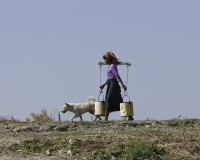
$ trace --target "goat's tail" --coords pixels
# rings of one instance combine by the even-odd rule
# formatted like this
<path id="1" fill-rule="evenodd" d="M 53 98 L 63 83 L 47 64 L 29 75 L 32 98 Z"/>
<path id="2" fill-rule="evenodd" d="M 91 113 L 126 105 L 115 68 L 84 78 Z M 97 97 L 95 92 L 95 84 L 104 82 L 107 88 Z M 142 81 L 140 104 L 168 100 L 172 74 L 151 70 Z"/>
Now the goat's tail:
<path id="1" fill-rule="evenodd" d="M 92 100 L 92 101 L 96 102 L 96 100 L 93 96 L 89 96 L 87 99 L 88 101 Z"/>

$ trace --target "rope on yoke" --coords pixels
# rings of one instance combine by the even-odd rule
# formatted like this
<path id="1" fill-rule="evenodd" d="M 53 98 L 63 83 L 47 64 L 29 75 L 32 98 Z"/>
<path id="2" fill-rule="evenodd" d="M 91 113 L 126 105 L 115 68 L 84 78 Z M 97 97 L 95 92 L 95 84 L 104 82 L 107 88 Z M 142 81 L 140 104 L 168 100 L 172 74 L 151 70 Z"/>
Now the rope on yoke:
<path id="1" fill-rule="evenodd" d="M 127 76 L 126 87 L 129 88 L 127 87 L 128 81 L 128 77 L 129 69 L 129 65 L 125 65 L 127 66 Z M 124 89 L 124 96 L 127 96 L 129 98 L 127 95 L 128 93 L 129 92 L 125 93 L 126 91 Z M 129 101 L 130 103 L 130 98 Z"/>
<path id="2" fill-rule="evenodd" d="M 98 65 L 100 66 L 100 87 L 101 85 L 101 74 L 102 68 L 102 64 Z"/>
<path id="3" fill-rule="evenodd" d="M 100 91 L 98 92 L 100 92 L 98 98 L 98 100 L 99 102 L 99 98 L 102 93 L 103 97 L 103 103 L 104 101 L 104 95 L 102 90 Z"/>
<path id="4" fill-rule="evenodd" d="M 101 85 L 101 76 L 102 68 L 102 64 L 98 65 L 100 66 L 100 87 Z M 102 89 L 98 92 L 100 92 L 98 98 L 98 102 L 99 100 L 100 94 L 102 94 L 103 96 L 103 101 L 104 103 L 104 98 L 103 91 Z"/>

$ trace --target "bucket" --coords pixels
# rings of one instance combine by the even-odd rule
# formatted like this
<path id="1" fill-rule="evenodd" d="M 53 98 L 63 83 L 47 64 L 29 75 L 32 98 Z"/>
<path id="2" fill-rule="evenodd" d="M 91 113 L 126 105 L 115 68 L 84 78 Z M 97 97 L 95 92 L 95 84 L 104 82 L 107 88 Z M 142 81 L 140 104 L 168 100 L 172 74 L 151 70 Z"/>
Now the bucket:
<path id="1" fill-rule="evenodd" d="M 106 107 L 104 99 L 104 96 L 102 91 L 100 91 L 99 97 L 101 93 L 102 93 L 103 97 L 103 101 L 99 101 L 99 98 L 98 96 L 98 101 L 96 102 L 95 103 L 95 115 L 98 116 L 96 115 L 101 116 L 105 116 Z"/>
<path id="2" fill-rule="evenodd" d="M 120 103 L 120 111 L 121 117 L 135 116 L 134 115 L 134 113 L 133 102 L 130 102 L 130 99 L 129 100 L 129 102 L 126 102 Z M 128 96 L 126 95 L 128 94 L 124 95 L 127 96 L 129 98 Z"/>

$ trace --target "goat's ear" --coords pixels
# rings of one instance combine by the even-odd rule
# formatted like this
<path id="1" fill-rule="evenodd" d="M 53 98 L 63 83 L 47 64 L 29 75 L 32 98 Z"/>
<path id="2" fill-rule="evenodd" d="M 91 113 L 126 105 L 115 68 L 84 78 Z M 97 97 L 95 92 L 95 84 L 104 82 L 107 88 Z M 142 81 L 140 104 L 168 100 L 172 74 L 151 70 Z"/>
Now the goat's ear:
<path id="1" fill-rule="evenodd" d="M 67 106 L 69 106 L 69 104 L 67 103 L 64 104 Z"/>

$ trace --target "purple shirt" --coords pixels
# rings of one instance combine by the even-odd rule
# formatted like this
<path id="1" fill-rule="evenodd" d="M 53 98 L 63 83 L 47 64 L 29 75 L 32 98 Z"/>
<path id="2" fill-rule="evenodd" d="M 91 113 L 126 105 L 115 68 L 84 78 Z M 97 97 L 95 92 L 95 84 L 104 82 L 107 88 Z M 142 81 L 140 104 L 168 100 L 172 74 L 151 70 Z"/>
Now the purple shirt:
<path id="1" fill-rule="evenodd" d="M 112 64 L 108 66 L 107 73 L 107 79 L 118 79 L 116 78 L 120 77 L 118 73 L 118 70 L 115 64 Z"/>

